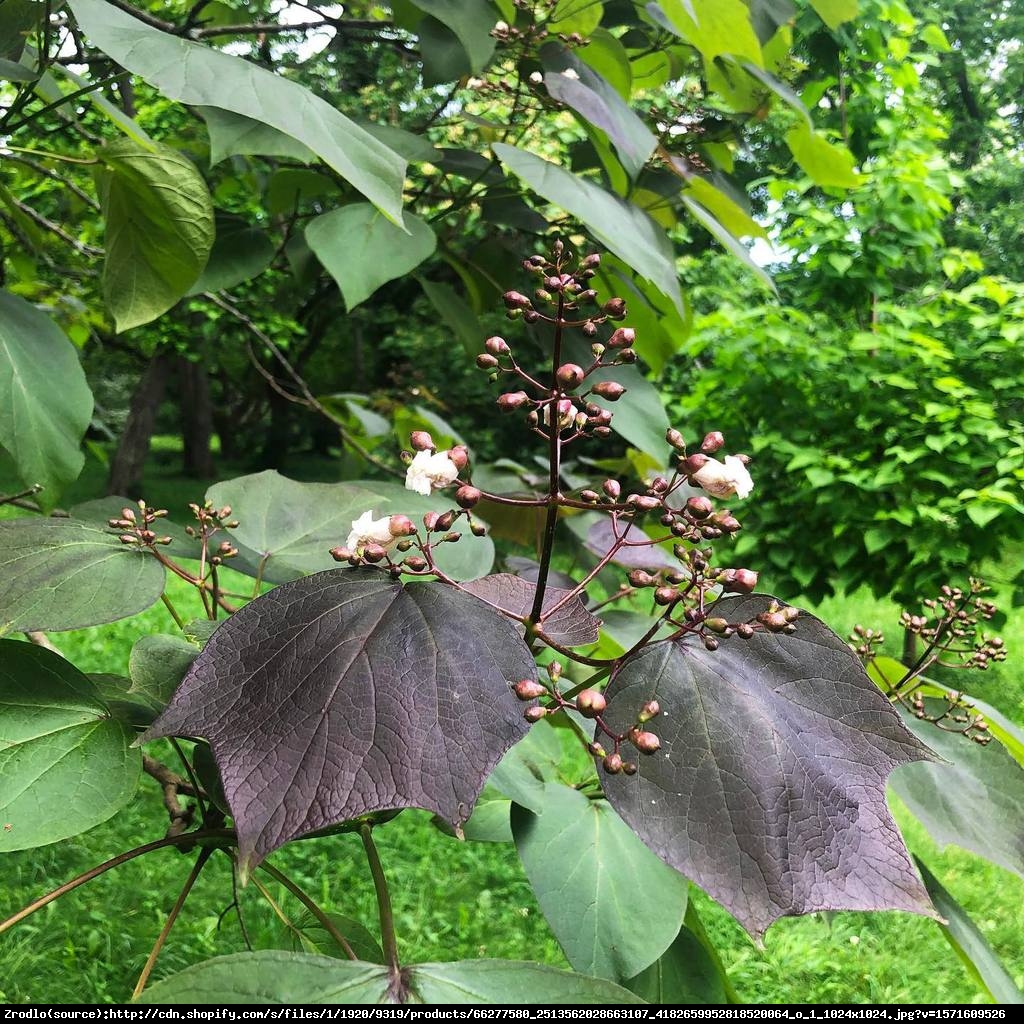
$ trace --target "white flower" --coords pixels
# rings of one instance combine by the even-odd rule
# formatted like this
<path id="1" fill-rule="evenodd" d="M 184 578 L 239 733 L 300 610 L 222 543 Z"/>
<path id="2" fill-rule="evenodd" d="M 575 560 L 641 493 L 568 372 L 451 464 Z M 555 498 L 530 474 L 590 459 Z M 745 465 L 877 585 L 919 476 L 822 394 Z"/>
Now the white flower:
<path id="1" fill-rule="evenodd" d="M 475 90 L 479 89 L 486 84 L 484 80 L 478 77 L 471 77 L 466 81 L 466 86 L 468 89 Z"/>
<path id="2" fill-rule="evenodd" d="M 450 458 L 447 450 L 432 454 L 427 450 L 417 452 L 407 470 L 405 487 L 425 496 L 429 496 L 432 490 L 446 486 L 457 479 L 459 471 Z"/>
<path id="3" fill-rule="evenodd" d="M 540 71 L 535 71 L 529 75 L 529 79 L 532 84 L 538 85 L 543 82 L 543 76 Z"/>
<path id="4" fill-rule="evenodd" d="M 576 70 L 572 68 L 568 68 L 561 72 L 563 76 L 571 80 L 579 80 L 580 77 Z"/>
<path id="5" fill-rule="evenodd" d="M 562 399 L 558 401 L 558 426 L 560 430 L 565 429 L 572 425 L 579 414 L 579 411 L 570 399 Z M 542 420 L 546 425 L 550 425 L 551 419 L 551 404 L 545 407 L 542 416 Z"/>
<path id="6" fill-rule="evenodd" d="M 356 551 L 370 544 L 376 544 L 386 549 L 390 548 L 399 539 L 390 532 L 390 525 L 391 517 L 387 516 L 377 519 L 373 518 L 373 510 L 365 511 L 357 520 L 352 521 L 352 530 L 348 537 L 346 545 L 351 551 Z"/>
<path id="7" fill-rule="evenodd" d="M 726 456 L 723 463 L 711 458 L 696 472 L 692 474 L 693 482 L 715 497 L 726 498 L 734 494 L 743 499 L 751 493 L 754 485 L 743 461 L 735 456 Z"/>
<path id="8" fill-rule="evenodd" d="M 494 31 L 499 33 L 503 33 L 508 32 L 510 27 L 508 23 L 500 19 L 494 26 Z"/>

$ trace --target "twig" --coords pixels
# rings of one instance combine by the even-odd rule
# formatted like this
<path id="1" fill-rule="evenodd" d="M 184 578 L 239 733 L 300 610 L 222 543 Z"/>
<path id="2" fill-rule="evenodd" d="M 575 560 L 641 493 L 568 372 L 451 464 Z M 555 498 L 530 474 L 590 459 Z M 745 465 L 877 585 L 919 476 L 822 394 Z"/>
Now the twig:
<path id="1" fill-rule="evenodd" d="M 171 822 L 167 836 L 179 835 L 191 825 L 194 813 L 194 809 L 184 807 L 179 800 L 179 794 L 198 797 L 196 789 L 191 783 L 148 755 L 143 754 L 142 761 L 143 771 L 157 781 L 161 786 L 164 806 L 168 813 Z"/>
<path id="2" fill-rule="evenodd" d="M 79 241 L 69 234 L 62 228 L 29 206 L 12 197 L 11 201 L 14 206 L 44 229 L 55 235 L 82 255 L 94 258 L 102 257 L 105 253 L 102 249 L 88 245 Z"/>
<path id="3" fill-rule="evenodd" d="M 46 649 L 61 656 L 61 651 L 50 641 L 45 632 L 39 631 L 29 631 L 24 634 L 31 643 Z"/>

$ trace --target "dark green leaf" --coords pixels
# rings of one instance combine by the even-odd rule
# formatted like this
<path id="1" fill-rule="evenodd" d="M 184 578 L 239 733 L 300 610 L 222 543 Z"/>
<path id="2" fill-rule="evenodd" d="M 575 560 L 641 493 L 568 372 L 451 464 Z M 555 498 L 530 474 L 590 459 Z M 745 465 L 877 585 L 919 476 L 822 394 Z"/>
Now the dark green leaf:
<path id="1" fill-rule="evenodd" d="M 402 969 L 401 979 L 393 979 L 386 966 L 283 951 L 265 950 L 219 957 L 197 965 L 147 988 L 137 1001 L 146 1004 L 348 1004 L 381 1003 L 476 1004 L 528 1003 L 547 1004 L 635 1004 L 643 1002 L 629 992 L 612 983 L 533 963 L 491 960 L 418 965 Z"/>
<path id="2" fill-rule="evenodd" d="M 517 175 L 533 190 L 545 199 L 577 217 L 597 239 L 668 297 L 682 316 L 684 310 L 672 248 L 665 234 L 643 210 L 605 191 L 598 186 L 533 154 L 509 145 L 496 143 L 492 148 L 506 169 Z"/>
<path id="3" fill-rule="evenodd" d="M 982 746 L 956 732 L 948 732 L 905 712 L 905 724 L 915 735 L 949 763 L 920 763 L 901 767 L 890 779 L 890 788 L 908 807 L 940 845 L 953 844 L 969 850 L 1024 877 L 1024 770 L 997 741 Z M 946 701 L 925 699 L 926 711 L 934 715 L 947 707 Z"/>
<path id="4" fill-rule="evenodd" d="M 272 590 L 235 613 L 212 637 L 146 739 L 175 735 L 206 738 L 213 750 L 238 832 L 241 865 L 248 871 L 268 854 L 294 837 L 375 811 L 413 806 L 435 811 L 457 827 L 467 819 L 484 782 L 499 758 L 528 729 L 509 682 L 537 676 L 532 657 L 511 623 L 476 600 L 445 585 L 417 583 L 404 587 L 373 571 L 337 570 L 304 578 Z"/>
<path id="5" fill-rule="evenodd" d="M 412 0 L 416 7 L 435 18 L 455 34 L 469 58 L 470 70 L 475 73 L 481 71 L 491 58 L 495 47 L 495 40 L 490 33 L 497 20 L 496 13 L 490 5 L 479 0 Z"/>
<path id="6" fill-rule="evenodd" d="M 300 931 L 299 936 L 291 929 L 285 930 L 289 946 L 293 951 L 316 954 L 347 960 L 348 953 L 318 919 L 307 910 L 291 922 Z M 337 930 L 345 939 L 358 960 L 374 964 L 383 964 L 385 959 L 379 943 L 367 928 L 358 921 L 338 914 L 330 913 L 328 917 Z"/>
<path id="7" fill-rule="evenodd" d="M 945 889 L 920 858 L 915 857 L 915 861 L 936 909 L 948 923 L 939 925 L 948 942 L 975 980 L 996 1004 L 1024 1005 L 1024 996 L 975 923 L 955 898 Z"/>
<path id="8" fill-rule="evenodd" d="M 801 613 L 792 636 L 757 632 L 748 641 L 734 635 L 712 653 L 693 638 L 649 647 L 626 662 L 609 683 L 607 720 L 611 729 L 626 731 L 645 702 L 657 698 L 663 711 L 649 726 L 662 742 L 657 754 L 638 757 L 638 775 L 603 776 L 602 782 L 611 802 L 649 847 L 728 908 L 753 935 L 761 935 L 776 918 L 824 909 L 898 909 L 933 914 L 885 801 L 885 783 L 893 768 L 931 756 L 868 678 L 848 646 L 817 619 Z M 756 595 L 717 602 L 713 612 L 733 622 L 752 621 L 770 605 L 768 596 Z"/>
<path id="9" fill-rule="evenodd" d="M 266 231 L 252 226 L 240 218 L 219 215 L 216 219 L 216 236 L 205 268 L 198 279 L 189 290 L 188 294 L 193 295 L 227 289 L 258 276 L 268 267 L 275 254 L 275 248 Z"/>
<path id="10" fill-rule="evenodd" d="M 155 634 L 142 637 L 133 645 L 129 659 L 129 674 L 131 678 L 131 686 L 127 696 L 148 705 L 156 714 L 165 708 L 186 673 L 200 652 L 199 648 L 188 641 L 172 635 Z"/>
<path id="11" fill-rule="evenodd" d="M 206 265 L 214 238 L 213 206 L 201 175 L 187 157 L 163 145 L 148 150 L 127 139 L 107 145 L 96 154 L 101 164 L 95 174 L 105 225 L 104 298 L 119 332 L 147 323 L 168 310 L 189 291 Z"/>
<path id="12" fill-rule="evenodd" d="M 469 57 L 455 33 L 441 22 L 429 16 L 422 19 L 416 27 L 422 61 L 423 85 L 430 87 L 456 81 L 466 77 L 471 71 Z"/>
<path id="13" fill-rule="evenodd" d="M 592 800 L 569 786 L 554 784 L 545 786 L 540 802 L 543 809 L 540 815 L 513 804 L 511 819 L 516 846 L 543 913 L 574 969 L 621 983 L 633 977 L 663 954 L 680 930 L 687 905 L 688 881 L 650 852 L 605 800 Z"/>
<path id="14" fill-rule="evenodd" d="M 508 751 L 493 771 L 489 779 L 489 785 L 515 802 L 539 814 L 543 813 L 545 784 L 559 780 L 559 767 L 562 757 L 562 748 L 558 733 L 545 719 L 531 727 L 527 735 Z"/>
<path id="15" fill-rule="evenodd" d="M 245 60 L 160 31 L 99 0 L 72 0 L 71 5 L 83 30 L 95 45 L 126 69 L 143 78 L 169 98 L 191 105 L 221 108 L 275 128 L 307 146 L 394 221 L 400 221 L 406 162 L 380 141 L 298 83 L 272 73 Z"/>
<path id="16" fill-rule="evenodd" d="M 24 485 L 42 484 L 45 489 L 37 498 L 47 512 L 55 506 L 63 486 L 78 477 L 85 460 L 79 445 L 92 416 L 93 399 L 74 346 L 54 322 L 25 300 L 0 289 L 0 445 L 11 454 Z M 52 386 L 59 379 L 60 388 Z"/>
<path id="17" fill-rule="evenodd" d="M 315 218 L 306 225 L 305 237 L 310 247 L 340 287 L 346 306 L 350 310 L 370 297 L 380 286 L 413 270 L 432 254 L 436 246 L 436 237 L 432 229 L 423 221 L 411 214 L 404 215 L 404 230 L 385 218 L 370 204 L 358 203 L 348 205 Z"/>
<path id="18" fill-rule="evenodd" d="M 451 328 L 465 350 L 470 354 L 476 354 L 480 349 L 480 345 L 483 335 L 479 320 L 469 305 L 450 287 L 442 283 L 430 281 L 424 278 L 417 278 L 427 297 L 439 314 Z"/>
<path id="19" fill-rule="evenodd" d="M 162 595 L 166 570 L 150 555 L 123 544 L 108 530 L 70 518 L 25 518 L 0 523 L 0 635 L 17 630 L 61 631 L 96 625 L 131 616 L 149 607 Z"/>
<path id="20" fill-rule="evenodd" d="M 308 147 L 291 136 L 264 122 L 216 106 L 200 106 L 196 108 L 205 121 L 210 139 L 210 161 L 211 167 L 234 155 L 259 155 L 279 157 L 305 163 L 312 163 L 317 155 Z"/>
<path id="21" fill-rule="evenodd" d="M 0 639 L 0 777 L 3 781 L 0 799 L 0 852 L 43 846 L 80 833 L 108 819 L 130 800 L 136 789 L 142 761 L 138 752 L 130 749 L 132 734 L 119 722 L 112 720 L 89 679 L 58 655 L 31 643 Z"/>

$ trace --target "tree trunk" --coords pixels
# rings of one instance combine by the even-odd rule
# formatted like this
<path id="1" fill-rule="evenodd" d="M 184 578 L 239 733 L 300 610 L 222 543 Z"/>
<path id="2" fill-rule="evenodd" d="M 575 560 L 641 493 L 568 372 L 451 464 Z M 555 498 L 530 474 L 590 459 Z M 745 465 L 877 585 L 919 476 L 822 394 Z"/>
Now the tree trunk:
<path id="1" fill-rule="evenodd" d="M 171 357 L 159 349 L 148 365 L 133 394 L 126 423 L 111 463 L 107 486 L 107 494 L 135 498 L 139 497 L 142 487 L 144 466 L 170 369 Z"/>
<path id="2" fill-rule="evenodd" d="M 183 440 L 183 472 L 186 476 L 202 479 L 210 479 L 216 474 L 211 449 L 211 440 L 213 432 L 213 410 L 208 377 L 202 363 L 178 356 L 178 368 L 181 410 L 181 425 Z"/>

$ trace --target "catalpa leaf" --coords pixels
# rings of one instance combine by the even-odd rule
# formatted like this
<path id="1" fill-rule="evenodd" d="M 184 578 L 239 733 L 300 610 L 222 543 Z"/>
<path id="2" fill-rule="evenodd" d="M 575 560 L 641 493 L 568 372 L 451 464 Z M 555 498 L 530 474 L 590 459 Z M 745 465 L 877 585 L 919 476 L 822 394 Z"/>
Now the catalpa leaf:
<path id="1" fill-rule="evenodd" d="M 663 711 L 650 725 L 662 742 L 656 755 L 635 757 L 640 769 L 636 776 L 604 776 L 603 784 L 610 801 L 650 848 L 722 903 L 756 937 L 777 918 L 828 909 L 897 909 L 935 916 L 927 894 L 913 870 L 904 844 L 885 802 L 886 779 L 895 767 L 934 756 L 909 732 L 844 642 L 816 618 L 801 614 L 794 635 L 757 633 L 750 639 L 728 638 L 712 653 L 693 638 L 655 645 L 632 657 L 611 679 L 607 719 L 612 729 L 628 730 L 644 702 L 657 698 Z M 749 621 L 768 607 L 770 597 L 756 595 L 717 602 L 714 613 L 733 621 Z"/>
<path id="2" fill-rule="evenodd" d="M 238 611 L 214 634 L 144 741 L 171 735 L 205 737 L 212 748 L 236 826 L 243 869 L 249 870 L 269 853 L 297 836 L 378 810 L 411 807 L 429 809 L 459 827 L 467 818 L 488 774 L 505 751 L 527 732 L 520 702 L 511 694 L 510 681 L 537 676 L 532 656 L 512 623 L 473 597 L 441 584 L 414 583 L 404 587 L 372 571 L 332 570 L 280 586 Z"/>
<path id="3" fill-rule="evenodd" d="M 583 606 L 579 596 L 568 597 L 571 591 L 553 587 L 546 587 L 541 614 L 544 633 L 562 646 L 575 647 L 598 642 L 600 621 Z M 536 584 L 511 573 L 499 573 L 465 584 L 465 589 L 481 599 L 518 617 L 528 615 L 532 607 L 536 591 Z"/>

